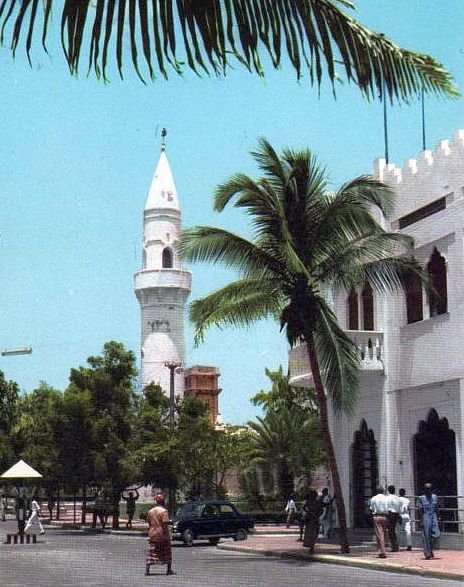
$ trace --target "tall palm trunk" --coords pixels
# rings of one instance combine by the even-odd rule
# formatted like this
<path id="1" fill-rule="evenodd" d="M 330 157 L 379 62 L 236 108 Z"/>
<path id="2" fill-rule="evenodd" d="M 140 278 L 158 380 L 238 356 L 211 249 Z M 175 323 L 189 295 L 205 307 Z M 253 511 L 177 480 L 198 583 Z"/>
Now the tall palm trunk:
<path id="1" fill-rule="evenodd" d="M 334 496 L 338 514 L 340 537 L 341 553 L 349 553 L 349 545 L 347 531 L 345 506 L 341 487 L 339 473 L 329 426 L 328 415 L 327 402 L 319 367 L 319 362 L 316 353 L 314 338 L 311 332 L 306 338 L 309 360 L 314 382 L 321 423 L 321 432 L 327 455 L 328 463 L 333 483 Z"/>

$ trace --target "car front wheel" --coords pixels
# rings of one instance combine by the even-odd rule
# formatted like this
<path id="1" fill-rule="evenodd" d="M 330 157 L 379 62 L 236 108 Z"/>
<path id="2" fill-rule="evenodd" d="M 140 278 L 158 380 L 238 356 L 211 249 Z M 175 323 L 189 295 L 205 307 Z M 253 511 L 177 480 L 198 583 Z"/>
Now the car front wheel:
<path id="1" fill-rule="evenodd" d="M 248 536 L 247 530 L 243 528 L 242 528 L 240 529 L 239 529 L 234 537 L 234 540 L 237 541 L 242 541 L 247 539 L 247 534 Z"/>
<path id="2" fill-rule="evenodd" d="M 192 531 L 188 529 L 184 531 L 182 535 L 182 539 L 185 545 L 188 546 L 193 546 L 193 533 L 191 532 Z"/>
<path id="3" fill-rule="evenodd" d="M 215 537 L 214 538 L 210 538 L 208 539 L 210 544 L 211 545 L 215 546 L 219 543 L 220 539 L 221 538 Z"/>

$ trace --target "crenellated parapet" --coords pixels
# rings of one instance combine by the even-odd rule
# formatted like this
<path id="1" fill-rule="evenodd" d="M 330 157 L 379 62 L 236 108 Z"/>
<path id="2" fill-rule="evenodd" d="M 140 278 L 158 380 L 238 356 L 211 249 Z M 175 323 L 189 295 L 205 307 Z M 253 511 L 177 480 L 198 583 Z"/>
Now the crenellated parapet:
<path id="1" fill-rule="evenodd" d="M 418 158 L 407 160 L 401 169 L 394 164 L 388 162 L 383 158 L 376 159 L 374 163 L 373 176 L 394 188 L 397 193 L 396 208 L 394 218 L 401 217 L 438 199 L 453 193 L 455 198 L 463 195 L 464 181 L 464 128 L 455 132 L 452 140 L 441 140 L 434 150 L 425 150 L 420 152 Z"/>

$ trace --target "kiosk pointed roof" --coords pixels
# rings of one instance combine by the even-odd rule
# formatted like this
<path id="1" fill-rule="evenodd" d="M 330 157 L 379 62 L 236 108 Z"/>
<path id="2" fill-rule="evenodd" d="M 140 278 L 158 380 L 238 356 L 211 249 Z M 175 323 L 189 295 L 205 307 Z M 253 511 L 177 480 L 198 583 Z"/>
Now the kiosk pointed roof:
<path id="1" fill-rule="evenodd" d="M 20 460 L 14 465 L 0 476 L 0 478 L 5 479 L 18 479 L 39 478 L 43 476 L 34 469 L 23 460 Z"/>
<path id="2" fill-rule="evenodd" d="M 163 140 L 161 148 L 161 153 L 149 191 L 145 206 L 145 210 L 162 208 L 180 210 L 177 192 L 172 173 L 166 154 L 166 147 L 164 138 L 167 134 L 163 130 Z"/>

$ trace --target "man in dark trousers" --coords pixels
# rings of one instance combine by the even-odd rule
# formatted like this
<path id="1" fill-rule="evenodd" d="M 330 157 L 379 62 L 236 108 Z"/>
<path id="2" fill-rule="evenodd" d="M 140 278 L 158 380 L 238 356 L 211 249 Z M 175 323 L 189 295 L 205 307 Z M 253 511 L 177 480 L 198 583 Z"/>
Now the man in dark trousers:
<path id="1" fill-rule="evenodd" d="M 128 519 L 126 524 L 126 528 L 131 529 L 132 527 L 132 521 L 135 513 L 136 507 L 136 502 L 139 498 L 138 488 L 133 488 L 135 489 L 130 490 L 127 497 L 123 491 L 122 497 L 126 502 L 126 511 Z"/>
<path id="2" fill-rule="evenodd" d="M 397 531 L 397 526 L 400 519 L 401 501 L 395 494 L 396 490 L 394 484 L 387 487 L 388 493 L 388 532 L 390 541 L 391 551 L 394 552 L 399 552 L 399 545 Z"/>

